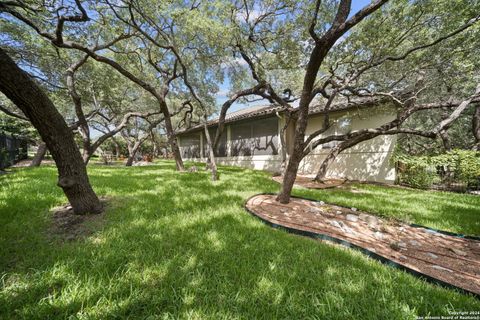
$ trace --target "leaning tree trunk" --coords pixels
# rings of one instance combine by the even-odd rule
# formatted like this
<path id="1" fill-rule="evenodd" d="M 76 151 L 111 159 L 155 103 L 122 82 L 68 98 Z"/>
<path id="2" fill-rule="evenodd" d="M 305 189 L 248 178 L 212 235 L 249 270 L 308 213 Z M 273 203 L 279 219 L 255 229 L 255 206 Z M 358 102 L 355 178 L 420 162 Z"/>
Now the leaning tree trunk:
<path id="1" fill-rule="evenodd" d="M 287 121 L 286 119 L 285 124 L 281 130 L 280 134 L 281 152 L 281 161 L 280 172 L 281 176 L 284 176 L 287 165 L 287 144 L 286 140 L 287 140 L 286 136 L 287 130 L 291 120 L 290 116 L 287 116 Z"/>
<path id="2" fill-rule="evenodd" d="M 167 136 L 168 142 L 171 148 L 176 164 L 176 169 L 179 171 L 184 171 L 185 169 L 178 144 L 177 138 L 172 125 L 170 114 L 168 110 L 168 106 L 164 100 L 160 98 L 160 107 L 164 116 L 165 125 L 165 129 Z"/>
<path id="3" fill-rule="evenodd" d="M 39 133 L 55 161 L 58 172 L 58 184 L 63 190 L 76 214 L 98 213 L 102 212 L 102 205 L 90 185 L 85 165 L 74 139 L 73 134 L 52 102 L 36 83 L 31 79 L 29 75 L 18 67 L 15 62 L 0 48 L 0 89 L 28 118 Z"/>
<path id="4" fill-rule="evenodd" d="M 289 203 L 292 189 L 294 184 L 300 163 L 303 157 L 303 152 L 305 136 L 305 130 L 307 126 L 308 114 L 300 113 L 295 130 L 294 145 L 293 151 L 289 158 L 285 172 L 283 176 L 283 181 L 281 190 L 276 199 L 278 201 L 284 204 Z M 306 107 L 308 108 L 308 101 Z"/>
<path id="5" fill-rule="evenodd" d="M 39 167 L 42 161 L 45 156 L 47 149 L 47 147 L 45 143 L 43 142 L 41 142 L 38 146 L 36 153 L 30 164 L 30 167 Z"/>
<path id="6" fill-rule="evenodd" d="M 211 169 L 212 175 L 211 177 L 213 182 L 214 181 L 218 180 L 218 176 L 216 163 L 214 151 L 212 142 L 206 121 L 204 124 L 205 137 L 206 137 L 209 155 L 209 163 L 206 165 L 209 165 L 209 169 Z"/>
<path id="7" fill-rule="evenodd" d="M 128 159 L 127 157 L 127 161 L 125 165 L 128 167 L 133 165 L 134 159 L 135 154 L 129 154 Z"/>
<path id="8" fill-rule="evenodd" d="M 442 130 L 439 132 L 439 136 L 441 140 L 445 151 L 447 152 L 451 150 L 452 149 L 452 145 L 451 140 L 447 131 L 448 130 Z M 447 111 L 449 110 L 444 109 L 442 113 L 442 117 L 441 120 L 443 121 L 449 118 L 450 112 Z M 447 88 L 447 93 L 448 91 L 451 95 L 451 88 Z"/>
<path id="9" fill-rule="evenodd" d="M 167 129 L 167 135 L 168 141 L 172 150 L 172 153 L 174 157 L 176 164 L 176 169 L 179 171 L 184 171 L 185 169 L 183 161 L 181 155 L 176 136 L 173 131 L 172 124 L 171 126 L 171 121 L 165 118 L 165 120 L 166 128 L 170 127 L 170 130 Z"/>
<path id="10" fill-rule="evenodd" d="M 324 160 L 321 164 L 316 176 L 313 181 L 315 181 L 323 183 L 325 180 L 326 174 L 329 167 L 335 160 L 338 155 L 343 149 L 340 144 L 332 149 Z"/>
<path id="11" fill-rule="evenodd" d="M 158 142 L 153 132 L 154 131 L 150 132 L 150 138 L 152 142 L 153 146 L 153 158 L 158 158 L 159 153 Z"/>
<path id="12" fill-rule="evenodd" d="M 476 107 L 474 115 L 472 121 L 472 129 L 475 140 L 475 144 L 473 148 L 475 150 L 476 150 L 480 151 L 480 104 L 477 104 Z"/>
<path id="13" fill-rule="evenodd" d="M 310 55 L 310 59 L 307 65 L 302 92 L 298 108 L 299 112 L 298 118 L 296 124 L 294 139 L 294 148 L 292 153 L 290 156 L 284 176 L 281 190 L 276 199 L 279 202 L 284 204 L 289 203 L 292 189 L 294 184 L 300 163 L 304 156 L 305 138 L 305 134 L 307 126 L 309 106 L 312 99 L 312 93 L 317 74 L 320 67 L 328 52 L 333 45 L 333 41 L 332 43 L 321 45 L 317 42 Z M 328 43 L 331 39 L 325 39 Z"/>
<path id="14" fill-rule="evenodd" d="M 132 166 L 136 155 L 141 145 L 147 140 L 148 136 L 146 136 L 135 142 L 135 144 L 133 146 L 129 145 L 128 149 L 129 153 L 128 160 L 127 158 L 126 166 Z"/>
<path id="15" fill-rule="evenodd" d="M 84 144 L 83 155 L 82 153 L 82 158 L 86 166 L 88 164 L 90 160 L 93 155 L 94 151 L 88 144 L 88 146 Z"/>
<path id="16" fill-rule="evenodd" d="M 379 133 L 367 133 L 350 139 L 342 142 L 332 149 L 320 166 L 314 181 L 320 182 L 324 182 L 326 175 L 328 167 L 333 163 L 338 155 L 345 150 L 350 148 L 362 142 L 373 138 L 381 134 Z"/>
<path id="17" fill-rule="evenodd" d="M 126 139 L 128 154 L 127 160 L 125 166 L 127 166 L 128 167 L 133 165 L 134 159 L 136 152 L 134 152 L 134 147 L 131 142 L 126 137 Z"/>
<path id="18" fill-rule="evenodd" d="M 447 131 L 441 131 L 440 130 L 439 135 L 442 141 L 444 148 L 445 151 L 447 152 L 451 150 L 452 148 L 451 140 L 449 136 Z"/>

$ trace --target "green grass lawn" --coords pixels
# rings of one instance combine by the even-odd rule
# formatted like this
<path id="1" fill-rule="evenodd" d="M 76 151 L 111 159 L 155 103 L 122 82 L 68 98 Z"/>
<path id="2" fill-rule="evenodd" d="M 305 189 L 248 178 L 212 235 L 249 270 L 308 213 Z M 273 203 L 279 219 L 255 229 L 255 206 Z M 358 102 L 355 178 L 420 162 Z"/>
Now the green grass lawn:
<path id="1" fill-rule="evenodd" d="M 220 167 L 220 181 L 212 184 L 207 173 L 175 173 L 173 162 L 161 162 L 154 167 L 120 167 L 90 166 L 89 170 L 92 183 L 98 194 L 112 196 L 112 205 L 106 214 L 105 223 L 97 232 L 83 240 L 64 243 L 51 240 L 47 232 L 50 214 L 49 209 L 66 201 L 60 189 L 55 186 L 56 170 L 52 167 L 18 169 L 16 173 L 0 176 L 0 319 L 112 319 L 116 318 L 157 319 L 187 318 L 192 319 L 274 319 L 415 319 L 417 315 L 440 315 L 452 311 L 480 310 L 479 300 L 425 282 L 405 273 L 383 265 L 353 250 L 293 235 L 268 227 L 243 209 L 244 200 L 255 193 L 278 191 L 278 185 L 264 172 Z M 377 186 L 359 185 L 354 193 L 344 190 L 313 191 L 295 190 L 297 194 L 364 209 L 434 227 L 472 234 L 479 234 L 480 197 L 391 189 Z"/>

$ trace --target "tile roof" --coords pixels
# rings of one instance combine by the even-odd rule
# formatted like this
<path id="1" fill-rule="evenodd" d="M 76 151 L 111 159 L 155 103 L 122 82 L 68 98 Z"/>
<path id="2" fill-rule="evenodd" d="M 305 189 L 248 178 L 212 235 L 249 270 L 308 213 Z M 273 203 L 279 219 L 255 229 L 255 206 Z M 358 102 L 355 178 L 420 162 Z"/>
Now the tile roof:
<path id="1" fill-rule="evenodd" d="M 274 104 L 269 105 L 253 106 L 226 114 L 225 123 L 229 123 L 247 119 L 259 117 L 273 114 L 278 111 L 282 111 L 284 107 Z M 329 112 L 346 110 L 355 108 L 356 107 L 366 107 L 373 106 L 388 99 L 381 97 L 379 98 L 365 98 L 353 100 L 349 102 L 346 101 L 337 103 L 330 106 Z M 315 104 L 310 107 L 309 114 L 320 114 L 324 112 L 324 104 Z M 192 131 L 202 128 L 202 125 L 197 125 L 178 132 L 178 134 L 186 133 Z M 208 126 L 215 126 L 218 122 L 218 118 L 209 121 Z M 293 109 L 294 113 L 298 108 Z"/>

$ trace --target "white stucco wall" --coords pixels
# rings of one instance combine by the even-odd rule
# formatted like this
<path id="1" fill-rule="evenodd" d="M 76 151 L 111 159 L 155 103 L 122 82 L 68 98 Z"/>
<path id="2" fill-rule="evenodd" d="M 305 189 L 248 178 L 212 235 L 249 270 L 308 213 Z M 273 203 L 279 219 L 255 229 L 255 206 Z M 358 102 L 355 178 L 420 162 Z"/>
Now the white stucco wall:
<path id="1" fill-rule="evenodd" d="M 263 170 L 271 172 L 277 172 L 280 170 L 281 162 L 281 155 L 255 155 L 253 156 L 249 156 L 227 157 L 222 157 L 216 158 L 218 164 L 236 166 L 252 169 L 259 170 Z"/>
<path id="2" fill-rule="evenodd" d="M 351 180 L 374 181 L 380 182 L 393 183 L 395 179 L 395 173 L 394 164 L 390 161 L 397 137 L 393 136 L 381 136 L 366 141 L 346 150 L 338 156 L 327 172 L 327 177 L 334 178 L 346 178 Z M 374 128 L 379 126 L 394 119 L 396 115 L 394 108 L 380 107 L 371 108 L 334 114 L 332 119 L 347 118 L 351 119 L 350 130 L 356 130 L 366 128 Z M 322 161 L 324 160 L 330 149 L 324 149 L 318 148 L 311 151 L 309 155 L 304 158 L 300 165 L 299 174 L 308 175 L 315 175 Z M 308 135 L 322 127 L 323 116 L 310 117 L 306 133 Z M 326 136 L 335 133 L 339 134 L 346 133 L 339 128 L 338 123 L 321 136 Z"/>
<path id="3" fill-rule="evenodd" d="M 393 183 L 395 179 L 395 171 L 394 166 L 390 161 L 396 141 L 396 136 L 382 136 L 363 142 L 341 153 L 327 171 L 327 178 L 346 178 L 352 180 L 372 181 Z M 351 119 L 348 130 L 354 130 L 377 127 L 396 118 L 395 109 L 387 107 L 375 107 L 359 110 L 351 110 L 347 112 L 339 112 L 331 115 L 331 119 L 347 118 Z M 220 157 L 216 159 L 218 164 L 236 166 L 273 172 L 280 172 L 281 162 L 281 154 L 277 155 L 263 155 L 228 157 Z M 298 173 L 302 175 L 315 175 L 322 162 L 330 150 L 317 148 L 304 158 L 300 165 Z M 323 116 L 310 116 L 306 133 L 307 136 L 323 126 Z M 341 134 L 344 129 L 338 128 L 338 122 L 321 136 L 326 136 L 334 133 Z M 279 133 L 283 125 L 283 121 L 279 120 Z M 230 135 L 230 129 L 227 125 L 226 132 L 228 138 Z M 203 159 L 186 159 L 184 160 L 203 161 Z M 227 139 L 227 146 L 231 145 Z M 288 139 L 290 143 L 293 139 Z"/>

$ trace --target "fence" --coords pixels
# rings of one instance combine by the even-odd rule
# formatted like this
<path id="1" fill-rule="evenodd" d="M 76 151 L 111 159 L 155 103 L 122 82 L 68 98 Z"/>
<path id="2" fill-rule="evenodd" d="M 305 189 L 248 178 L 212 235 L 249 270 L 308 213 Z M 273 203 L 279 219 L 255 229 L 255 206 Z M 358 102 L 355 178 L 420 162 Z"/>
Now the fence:
<path id="1" fill-rule="evenodd" d="M 0 169 L 5 168 L 15 163 L 28 157 L 28 144 L 27 140 L 17 137 L 10 136 L 0 133 Z"/>

